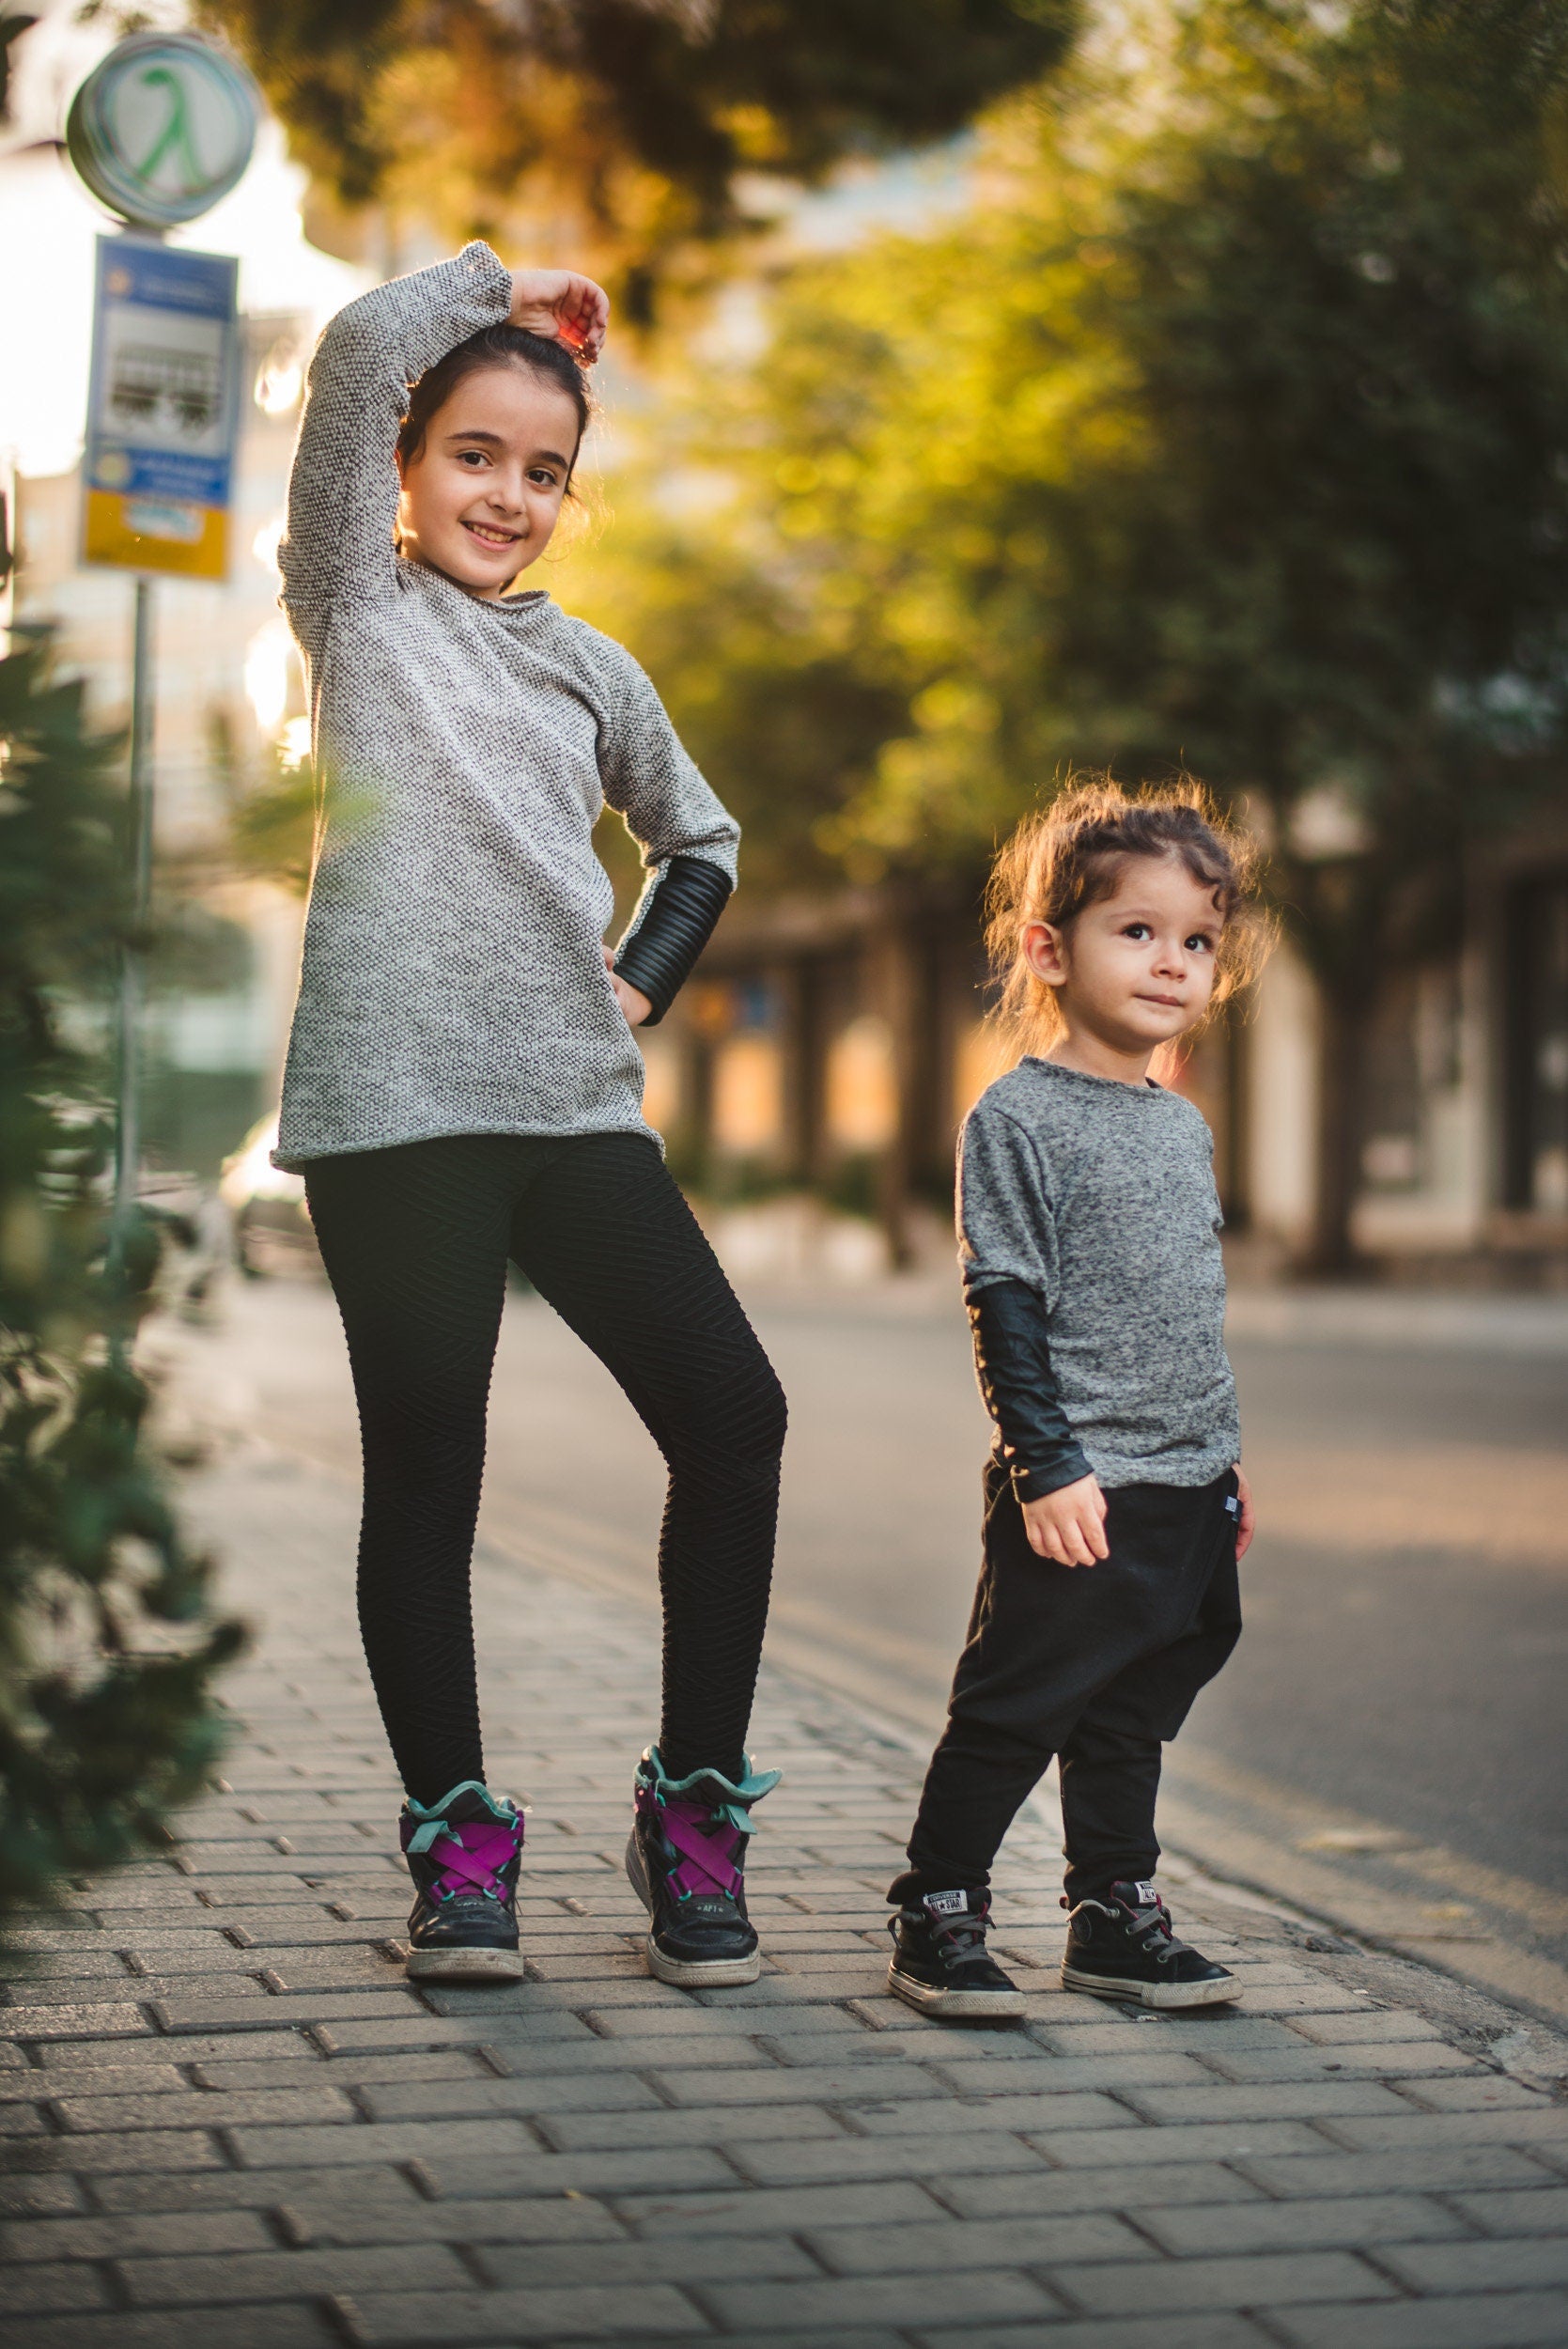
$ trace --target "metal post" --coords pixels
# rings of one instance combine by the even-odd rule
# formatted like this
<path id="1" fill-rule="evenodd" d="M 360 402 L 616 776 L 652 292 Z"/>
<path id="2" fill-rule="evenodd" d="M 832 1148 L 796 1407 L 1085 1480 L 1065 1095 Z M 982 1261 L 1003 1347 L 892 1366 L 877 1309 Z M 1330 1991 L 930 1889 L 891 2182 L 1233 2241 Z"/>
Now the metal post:
<path id="1" fill-rule="evenodd" d="M 145 575 L 135 581 L 128 817 L 132 887 L 131 933 L 122 951 L 116 1020 L 116 1115 L 114 1214 L 110 1264 L 123 1279 L 126 1247 L 136 1204 L 140 1151 L 140 1034 L 146 993 L 146 936 L 150 906 L 154 802 L 152 754 L 154 699 L 152 655 L 153 581 Z"/>

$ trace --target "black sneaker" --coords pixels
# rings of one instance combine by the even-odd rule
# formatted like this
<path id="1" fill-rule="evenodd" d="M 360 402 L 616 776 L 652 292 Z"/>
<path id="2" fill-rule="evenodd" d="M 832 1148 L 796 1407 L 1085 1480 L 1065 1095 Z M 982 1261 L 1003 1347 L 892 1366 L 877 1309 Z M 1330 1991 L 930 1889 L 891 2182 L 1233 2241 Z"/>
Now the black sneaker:
<path id="1" fill-rule="evenodd" d="M 903 1908 L 888 1924 L 895 1945 L 887 1978 L 893 1993 L 920 2012 L 947 2020 L 983 2022 L 1019 2018 L 1025 2014 L 1024 1996 L 986 1951 L 985 1938 L 991 1916 L 988 1892 L 956 1890 L 925 1894 L 915 1908 Z"/>
<path id="2" fill-rule="evenodd" d="M 490 1982 L 522 1980 L 526 1968 L 519 1948 L 516 1896 L 524 1832 L 523 1816 L 507 1797 L 492 1796 L 479 1781 L 463 1781 L 430 1808 L 407 1800 L 400 1820 L 400 1841 L 415 1888 L 406 1971 L 411 1979 L 446 1982 Z"/>
<path id="3" fill-rule="evenodd" d="M 1231 1973 L 1175 1938 L 1167 1906 L 1147 1880 L 1114 1883 L 1105 1900 L 1085 1899 L 1070 1911 L 1068 1940 L 1060 1973 L 1063 1986 L 1154 2009 L 1187 2009 L 1230 2002 L 1241 1997 L 1241 1986 Z"/>
<path id="4" fill-rule="evenodd" d="M 780 1772 L 753 1773 L 747 1757 L 738 1786 L 714 1771 L 701 1770 L 675 1781 L 666 1778 L 657 1748 L 649 1748 L 639 1762 L 634 1782 L 634 1816 L 626 1854 L 628 1880 L 650 1917 L 645 1947 L 650 1971 L 661 1982 L 688 1988 L 743 1985 L 756 1981 L 762 1968 L 757 1936 L 747 1916 L 743 1875 L 751 1807 L 778 1783 Z"/>

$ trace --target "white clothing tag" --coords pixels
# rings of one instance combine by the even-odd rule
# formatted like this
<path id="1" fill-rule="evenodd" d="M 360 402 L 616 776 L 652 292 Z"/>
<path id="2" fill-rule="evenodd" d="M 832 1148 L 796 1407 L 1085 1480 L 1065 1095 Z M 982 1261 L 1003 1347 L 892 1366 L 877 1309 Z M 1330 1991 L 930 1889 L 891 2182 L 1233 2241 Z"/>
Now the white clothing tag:
<path id="1" fill-rule="evenodd" d="M 963 1913 L 968 1909 L 968 1895 L 963 1890 L 938 1892 L 924 1896 L 924 1905 L 929 1912 L 938 1915 L 952 1915 Z"/>

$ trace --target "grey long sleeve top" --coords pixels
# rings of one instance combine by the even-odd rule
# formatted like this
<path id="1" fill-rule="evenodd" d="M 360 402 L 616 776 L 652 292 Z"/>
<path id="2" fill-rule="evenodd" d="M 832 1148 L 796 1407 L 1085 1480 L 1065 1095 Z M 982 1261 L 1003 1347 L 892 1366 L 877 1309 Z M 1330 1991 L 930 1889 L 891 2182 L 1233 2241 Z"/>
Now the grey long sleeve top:
<path id="1" fill-rule="evenodd" d="M 1207 1483 L 1240 1459 L 1240 1435 L 1234 1384 L 1223 1344 L 1225 1284 L 1219 1237 L 1222 1221 L 1212 1173 L 1212 1137 L 1197 1108 L 1169 1090 L 1103 1080 L 1031 1056 L 986 1090 L 966 1122 L 960 1143 L 958 1223 L 966 1294 L 972 1305 L 990 1287 L 1018 1283 L 1037 1299 L 1060 1405 L 1089 1467 L 1106 1488 L 1139 1483 L 1190 1486 Z"/>
<path id="2" fill-rule="evenodd" d="M 489 603 L 395 552 L 396 445 L 411 382 L 465 337 L 509 314 L 510 272 L 478 242 L 455 258 L 377 288 L 342 309 L 325 330 L 312 363 L 281 552 L 285 610 L 305 659 L 319 790 L 316 858 L 276 1156 L 280 1165 L 453 1133 L 642 1131 L 643 1059 L 617 1003 L 600 954 L 613 892 L 592 847 L 593 827 L 606 802 L 623 815 L 650 877 L 627 937 L 635 935 L 672 859 L 701 859 L 734 884 L 738 830 L 683 749 L 650 681 L 625 649 L 535 592 Z"/>

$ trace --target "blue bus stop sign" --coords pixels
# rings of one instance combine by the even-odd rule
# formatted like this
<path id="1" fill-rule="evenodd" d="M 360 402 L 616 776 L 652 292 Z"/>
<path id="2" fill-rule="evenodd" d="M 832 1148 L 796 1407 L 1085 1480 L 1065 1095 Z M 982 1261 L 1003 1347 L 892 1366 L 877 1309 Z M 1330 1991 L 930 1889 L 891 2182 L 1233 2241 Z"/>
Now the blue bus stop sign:
<path id="1" fill-rule="evenodd" d="M 132 226 L 167 229 L 204 214 L 239 181 L 251 159 L 259 116 L 257 94 L 249 75 L 235 57 L 189 34 L 145 33 L 122 40 L 83 82 L 72 103 L 67 125 L 67 147 L 74 167 L 91 194 Z"/>

